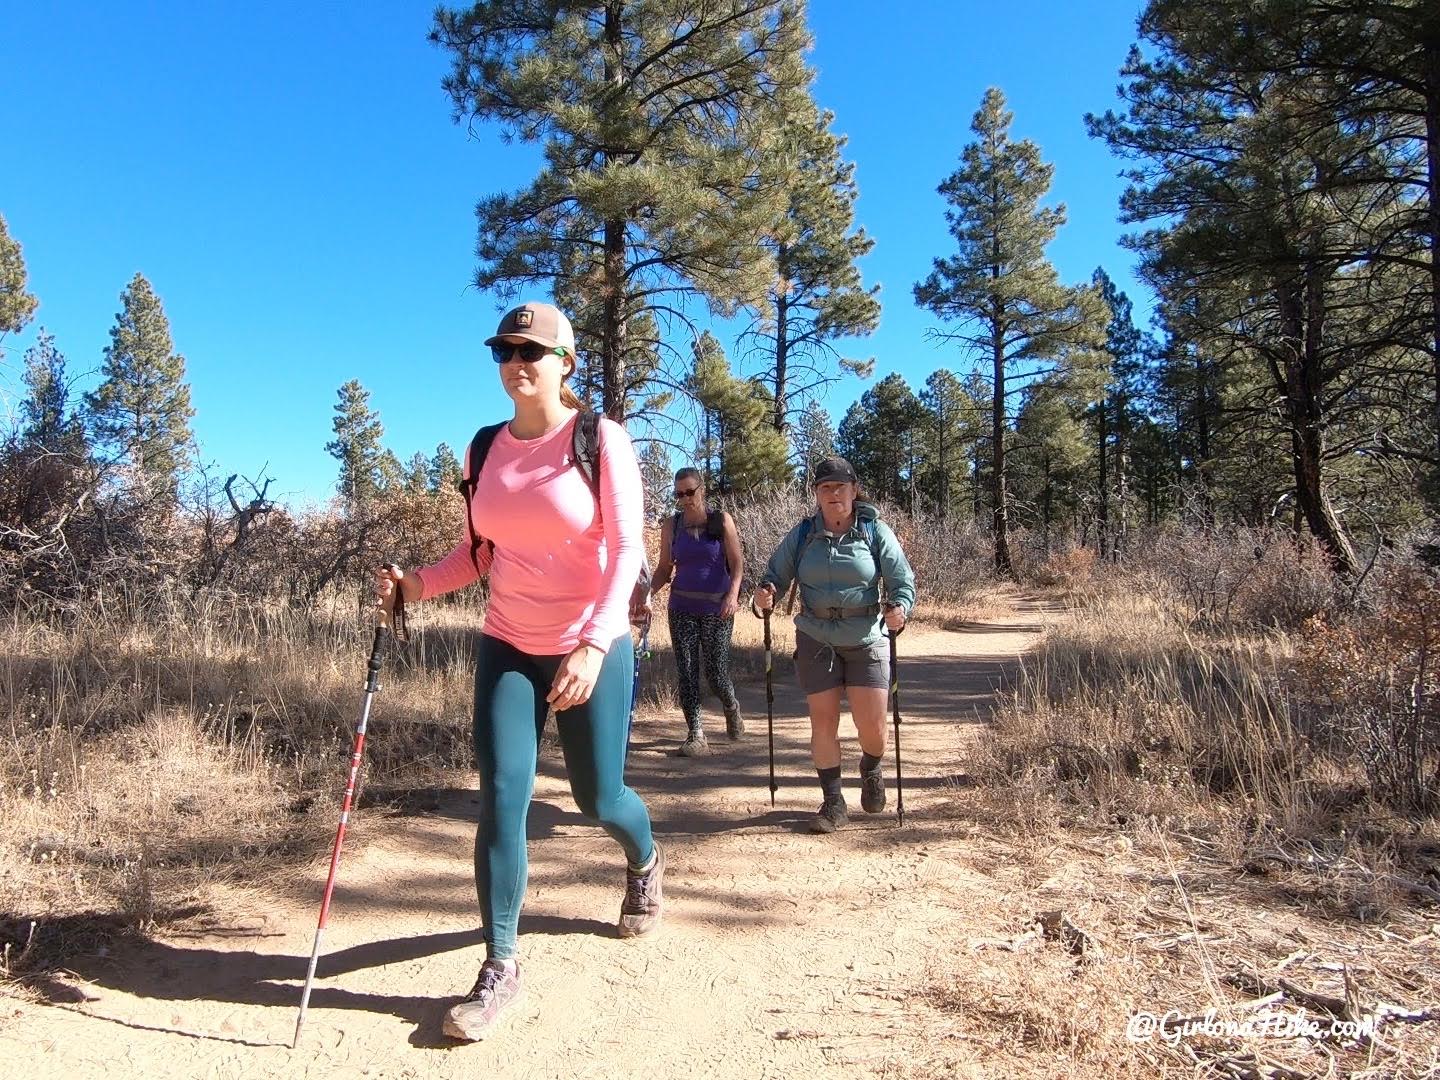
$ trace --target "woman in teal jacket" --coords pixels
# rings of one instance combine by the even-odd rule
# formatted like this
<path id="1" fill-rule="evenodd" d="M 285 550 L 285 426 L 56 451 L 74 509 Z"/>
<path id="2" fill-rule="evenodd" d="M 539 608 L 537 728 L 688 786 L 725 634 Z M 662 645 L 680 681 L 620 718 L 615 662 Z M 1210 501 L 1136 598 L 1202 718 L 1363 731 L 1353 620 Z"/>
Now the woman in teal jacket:
<path id="1" fill-rule="evenodd" d="M 796 618 L 797 674 L 810 710 L 812 755 L 823 792 L 823 802 L 811 825 L 812 832 L 829 833 L 848 822 L 848 808 L 842 793 L 839 725 L 842 691 L 847 699 L 861 745 L 861 807 L 870 814 L 885 808 L 886 796 L 881 766 L 885 750 L 889 666 L 886 633 L 902 629 L 915 603 L 914 574 L 892 530 L 879 519 L 875 506 L 861 500 L 857 476 L 845 458 L 833 457 L 822 460 L 814 472 L 817 512 L 791 530 L 772 555 L 752 603 L 757 612 L 772 611 L 777 594 L 797 583 L 802 606 Z M 884 582 L 886 601 L 882 610 L 879 586 Z"/>

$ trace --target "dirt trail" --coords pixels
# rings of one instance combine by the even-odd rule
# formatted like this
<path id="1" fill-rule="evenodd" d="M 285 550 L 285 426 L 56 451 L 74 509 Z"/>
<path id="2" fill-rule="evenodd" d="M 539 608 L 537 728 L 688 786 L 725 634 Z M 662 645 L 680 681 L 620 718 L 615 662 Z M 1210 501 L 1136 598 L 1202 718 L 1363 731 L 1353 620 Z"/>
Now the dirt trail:
<path id="1" fill-rule="evenodd" d="M 480 957 L 471 868 L 474 793 L 460 788 L 436 791 L 408 814 L 362 817 L 346 856 L 302 1046 L 288 1050 L 325 867 L 310 867 L 292 896 L 262 898 L 263 911 L 228 932 L 145 943 L 77 967 L 88 1002 L 72 1008 L 21 1004 L 0 1029 L 0 1058 L 11 1076 L 279 1077 L 340 1075 L 383 1077 L 769 1077 L 896 1074 L 920 1038 L 912 994 L 933 962 L 958 944 L 967 901 L 997 887 L 966 855 L 964 838 L 935 812 L 978 724 L 988 714 L 994 688 L 1038 634 L 1039 606 L 1017 597 L 1005 618 L 955 631 L 914 628 L 901 638 L 906 825 L 896 828 L 892 760 L 889 810 L 873 818 L 859 812 L 853 729 L 844 721 L 850 827 L 828 838 L 802 831 L 819 800 L 800 695 L 784 664 L 776 681 L 777 806 L 769 808 L 763 685 L 740 688 L 753 735 L 734 748 L 720 735 L 707 759 L 672 757 L 679 723 L 641 722 L 635 729 L 629 778 L 647 801 L 668 857 L 666 926 L 656 938 L 628 943 L 613 934 L 624 879 L 617 847 L 573 809 L 558 752 L 544 754 L 530 819 L 530 883 L 520 933 L 527 997 L 492 1040 L 471 1046 L 452 1044 L 439 1031 L 442 1012 L 471 982 Z"/>

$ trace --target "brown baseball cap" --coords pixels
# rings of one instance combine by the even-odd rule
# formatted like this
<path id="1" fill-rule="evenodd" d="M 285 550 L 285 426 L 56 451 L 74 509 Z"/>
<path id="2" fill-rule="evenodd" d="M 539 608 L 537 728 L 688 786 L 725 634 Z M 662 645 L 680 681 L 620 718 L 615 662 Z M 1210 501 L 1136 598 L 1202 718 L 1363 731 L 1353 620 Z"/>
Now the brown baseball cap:
<path id="1" fill-rule="evenodd" d="M 553 305 L 535 302 L 527 302 L 512 309 L 504 315 L 495 334 L 483 343 L 490 347 L 506 339 L 520 339 L 536 342 L 546 346 L 564 348 L 573 355 L 575 348 L 574 330 L 567 316 Z"/>

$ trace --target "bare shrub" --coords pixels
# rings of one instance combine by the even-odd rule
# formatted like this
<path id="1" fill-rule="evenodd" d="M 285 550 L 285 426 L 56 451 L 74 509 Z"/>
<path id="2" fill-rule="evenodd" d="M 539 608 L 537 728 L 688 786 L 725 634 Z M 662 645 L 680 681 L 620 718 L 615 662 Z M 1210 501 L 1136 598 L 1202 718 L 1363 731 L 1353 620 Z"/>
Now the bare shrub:
<path id="1" fill-rule="evenodd" d="M 1440 804 L 1440 673 L 1437 669 L 1437 654 L 1440 650 L 1440 586 L 1434 573 L 1413 562 L 1398 562 L 1383 570 L 1375 599 L 1376 609 L 1333 620 L 1312 618 L 1295 661 L 1293 686 L 1306 703 L 1313 723 L 1337 754 L 1353 749 L 1364 766 L 1373 794 L 1382 801 L 1409 812 L 1433 812 Z"/>
<path id="2" fill-rule="evenodd" d="M 901 517 L 897 533 L 916 575 L 918 592 L 925 598 L 957 603 L 972 599 L 996 583 L 989 533 L 973 518 L 966 516 L 945 519 L 918 515 L 912 519 Z"/>
<path id="3" fill-rule="evenodd" d="M 1096 571 L 1098 553 L 1094 548 L 1074 545 L 1069 545 L 1049 555 L 1039 564 L 1031 569 L 1027 576 L 1038 584 L 1057 587 L 1074 592 L 1086 590 L 1091 586 Z"/>
<path id="4" fill-rule="evenodd" d="M 890 505 L 879 505 L 880 517 L 895 533 L 917 578 L 917 590 L 926 600 L 965 601 L 995 583 L 989 541 L 972 517 L 942 518 L 917 515 L 913 517 Z M 747 585 L 753 586 L 763 573 L 766 563 L 786 534 L 797 524 L 815 512 L 814 499 L 788 489 L 758 499 L 727 506 L 734 518 L 745 549 Z"/>
<path id="5" fill-rule="evenodd" d="M 1112 571 L 1123 580 L 1161 596 L 1188 625 L 1214 630 L 1233 630 L 1259 628 L 1295 629 L 1320 612 L 1336 609 L 1347 602 L 1346 586 L 1331 569 L 1319 543 L 1309 536 L 1298 538 L 1291 532 L 1233 527 L 1196 530 L 1162 529 L 1134 542 L 1126 562 Z"/>

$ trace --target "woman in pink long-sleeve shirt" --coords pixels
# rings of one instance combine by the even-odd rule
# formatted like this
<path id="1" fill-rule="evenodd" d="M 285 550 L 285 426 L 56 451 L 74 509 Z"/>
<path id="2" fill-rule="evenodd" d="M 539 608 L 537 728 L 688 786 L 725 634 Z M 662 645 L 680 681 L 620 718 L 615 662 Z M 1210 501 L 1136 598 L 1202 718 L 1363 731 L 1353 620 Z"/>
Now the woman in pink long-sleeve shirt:
<path id="1" fill-rule="evenodd" d="M 489 574 L 490 600 L 478 648 L 475 680 L 474 745 L 482 784 L 474 866 L 488 954 L 472 991 L 445 1015 L 445 1032 L 460 1039 L 481 1039 L 520 993 L 520 972 L 515 957 L 517 924 L 527 880 L 526 818 L 535 778 L 539 740 L 549 709 L 554 710 L 573 795 L 580 810 L 620 841 L 627 858 L 627 885 L 617 929 L 621 937 L 640 937 L 658 927 L 662 905 L 663 853 L 653 840 L 646 806 L 623 781 L 634 657 L 628 621 L 630 595 L 642 562 L 643 489 L 633 446 L 623 428 L 608 419 L 599 420 L 598 498 L 574 461 L 574 432 L 581 404 L 565 383 L 575 364 L 574 332 L 564 314 L 550 304 L 526 303 L 506 313 L 490 345 L 515 417 L 494 436 L 470 500 L 471 521 L 460 543 L 441 561 L 408 574 L 390 567 L 377 572 L 377 593 L 384 604 L 398 585 L 408 603 L 444 594 Z"/>

